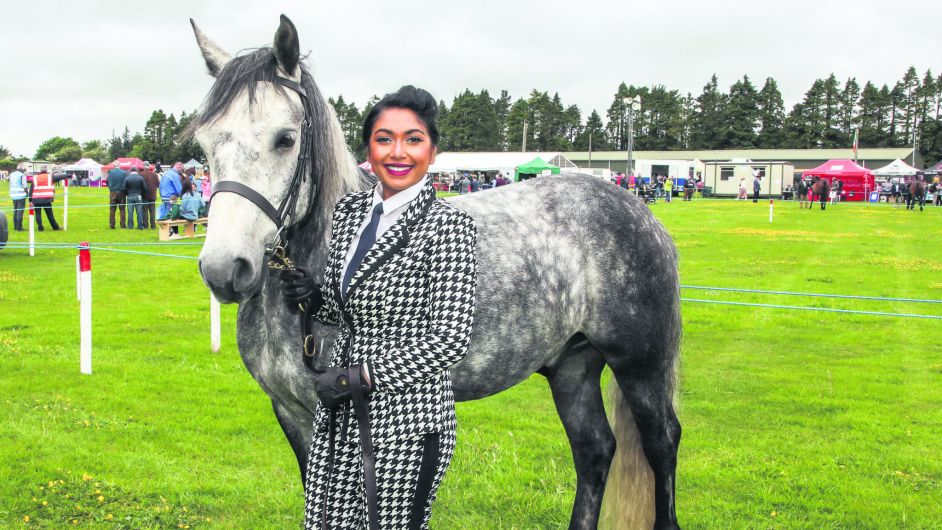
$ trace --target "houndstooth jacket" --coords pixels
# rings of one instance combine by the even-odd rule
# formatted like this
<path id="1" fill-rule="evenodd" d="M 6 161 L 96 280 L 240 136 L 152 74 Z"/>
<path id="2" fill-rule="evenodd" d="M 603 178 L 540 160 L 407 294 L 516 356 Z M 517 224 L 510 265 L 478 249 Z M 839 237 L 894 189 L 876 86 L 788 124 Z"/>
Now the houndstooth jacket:
<path id="1" fill-rule="evenodd" d="M 341 273 L 345 255 L 365 217 L 372 209 L 372 190 L 348 194 L 338 201 L 333 214 L 330 248 L 322 284 L 324 304 L 315 317 L 319 321 L 340 326 L 340 331 L 329 365 L 343 367 L 367 362 L 373 388 L 369 404 L 372 435 L 377 445 L 396 438 L 439 432 L 455 425 L 454 400 L 448 369 L 465 356 L 469 345 L 473 321 L 476 277 L 476 228 L 471 216 L 436 198 L 429 178 L 420 192 L 393 225 L 374 243 L 351 278 L 343 301 L 340 294 Z M 340 440 L 357 440 L 356 420 L 348 403 L 338 411 Z M 318 403 L 314 428 L 327 430 L 328 411 Z"/>

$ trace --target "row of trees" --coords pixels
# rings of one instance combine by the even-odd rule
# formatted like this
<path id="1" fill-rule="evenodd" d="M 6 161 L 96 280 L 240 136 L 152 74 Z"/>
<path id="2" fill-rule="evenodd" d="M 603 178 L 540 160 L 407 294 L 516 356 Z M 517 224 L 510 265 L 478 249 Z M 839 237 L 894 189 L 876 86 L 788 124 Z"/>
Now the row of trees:
<path id="1" fill-rule="evenodd" d="M 586 117 L 577 105 L 565 105 L 559 95 L 533 89 L 527 97 L 514 100 L 505 89 L 495 97 L 486 90 L 475 93 L 467 89 L 453 98 L 450 104 L 440 101 L 439 125 L 442 151 L 498 151 L 519 150 L 550 151 L 625 150 L 628 136 L 626 99 L 641 96 L 643 108 L 634 116 L 635 150 L 787 148 L 828 148 L 851 147 L 855 131 L 859 132 L 859 147 L 892 147 L 913 145 L 914 138 L 927 163 L 942 159 L 942 77 L 927 71 L 921 77 L 912 66 L 893 87 L 866 82 L 862 86 L 854 77 L 841 82 L 833 75 L 815 80 L 800 102 L 787 112 L 777 82 L 769 76 L 759 89 L 747 75 L 723 91 L 714 74 L 697 97 L 658 85 L 647 87 L 619 84 L 604 118 L 593 109 Z M 182 134 L 195 115 L 182 112 L 178 118 L 159 109 L 152 112 L 141 133 L 131 134 L 129 128 L 105 141 L 94 140 L 81 144 L 71 138 L 53 137 L 42 144 L 33 158 L 65 163 L 86 156 L 103 162 L 126 156 L 161 162 L 205 158 L 199 146 Z M 349 146 L 361 158 L 365 150 L 360 135 L 363 118 L 378 100 L 375 95 L 361 107 L 340 97 L 331 98 Z M 0 168 L 7 169 L 19 160 L 0 146 Z"/>
<path id="2" fill-rule="evenodd" d="M 165 163 L 176 161 L 186 161 L 190 159 L 205 160 L 205 156 L 197 143 L 190 138 L 185 137 L 184 131 L 196 114 L 182 112 L 178 120 L 173 113 L 168 115 L 162 110 L 158 109 L 153 112 L 145 124 L 143 133 L 131 134 L 129 128 L 125 127 L 121 135 L 114 134 L 107 141 L 93 140 L 81 144 L 72 137 L 53 137 L 41 143 L 32 159 L 59 163 L 74 162 L 81 158 L 91 158 L 102 163 L 107 163 L 122 157 L 134 157 L 153 162 L 161 161 Z M 12 155 L 7 148 L 0 146 L 0 169 L 9 171 L 28 157 Z"/>
<path id="3" fill-rule="evenodd" d="M 447 151 L 502 151 L 522 149 L 524 142 L 528 150 L 625 150 L 628 137 L 626 98 L 642 97 L 642 110 L 634 115 L 635 149 L 650 150 L 782 148 L 828 148 L 851 147 L 857 129 L 860 147 L 895 147 L 912 145 L 915 135 L 918 147 L 927 161 L 942 159 L 942 123 L 939 118 L 942 101 L 942 75 L 936 77 L 928 70 L 921 78 L 912 66 L 893 87 L 866 82 L 862 86 L 854 77 L 841 82 L 833 75 L 814 81 L 802 100 L 787 111 L 777 81 L 769 76 L 759 88 L 745 75 L 723 91 L 714 74 L 697 97 L 658 85 L 647 87 L 619 84 L 604 119 L 594 110 L 586 116 L 576 105 L 564 105 L 559 95 L 533 89 L 527 98 L 512 99 L 506 90 L 495 98 L 485 90 L 475 94 L 468 89 L 454 97 L 450 105 L 442 99 L 440 106 L 441 149 Z M 378 99 L 374 96 L 361 108 L 340 96 L 332 101 L 351 147 L 357 154 L 364 152 L 360 132 L 362 120 Z"/>

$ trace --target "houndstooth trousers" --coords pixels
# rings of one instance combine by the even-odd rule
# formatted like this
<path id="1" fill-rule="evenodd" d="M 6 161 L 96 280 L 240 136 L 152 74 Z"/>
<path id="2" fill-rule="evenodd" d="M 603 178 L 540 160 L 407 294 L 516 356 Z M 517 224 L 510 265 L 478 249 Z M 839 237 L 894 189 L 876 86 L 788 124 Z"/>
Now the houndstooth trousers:
<path id="1" fill-rule="evenodd" d="M 376 468 L 378 497 L 379 525 L 382 530 L 427 529 L 431 513 L 431 505 L 453 455 L 456 443 L 455 426 L 452 422 L 445 432 L 392 440 L 376 445 Z M 366 530 L 368 516 L 364 486 L 362 454 L 358 439 L 335 440 L 333 463 L 331 467 L 329 432 L 314 432 L 305 487 L 306 503 L 304 529 L 309 530 Z"/>

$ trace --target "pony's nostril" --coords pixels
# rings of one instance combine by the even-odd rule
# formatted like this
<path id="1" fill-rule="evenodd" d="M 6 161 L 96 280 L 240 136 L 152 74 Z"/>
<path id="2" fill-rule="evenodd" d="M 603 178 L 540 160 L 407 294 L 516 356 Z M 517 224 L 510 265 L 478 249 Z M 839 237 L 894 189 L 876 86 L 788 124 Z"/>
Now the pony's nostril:
<path id="1" fill-rule="evenodd" d="M 241 258 L 236 258 L 233 265 L 232 284 L 234 291 L 238 292 L 242 292 L 248 289 L 254 279 L 255 275 L 252 265 L 248 260 Z"/>

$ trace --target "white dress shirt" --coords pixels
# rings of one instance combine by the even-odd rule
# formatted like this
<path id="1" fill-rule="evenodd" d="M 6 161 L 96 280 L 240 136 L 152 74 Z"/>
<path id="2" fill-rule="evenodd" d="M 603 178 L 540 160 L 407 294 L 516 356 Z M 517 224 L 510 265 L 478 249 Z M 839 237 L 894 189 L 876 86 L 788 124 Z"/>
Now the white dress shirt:
<path id="1" fill-rule="evenodd" d="M 371 220 L 373 208 L 379 203 L 383 203 L 383 211 L 378 222 L 375 241 L 379 241 L 384 232 L 394 225 L 397 220 L 406 210 L 411 202 L 418 197 L 428 178 L 427 174 L 417 183 L 395 194 L 384 202 L 382 198 L 383 189 L 382 182 L 378 181 L 374 189 L 372 205 L 366 214 L 346 254 L 340 278 L 345 276 L 362 234 Z"/>

